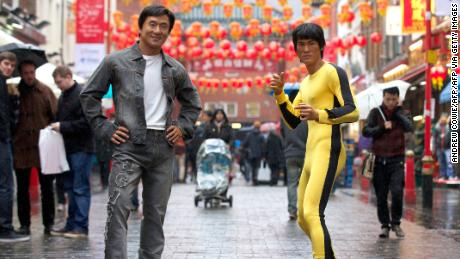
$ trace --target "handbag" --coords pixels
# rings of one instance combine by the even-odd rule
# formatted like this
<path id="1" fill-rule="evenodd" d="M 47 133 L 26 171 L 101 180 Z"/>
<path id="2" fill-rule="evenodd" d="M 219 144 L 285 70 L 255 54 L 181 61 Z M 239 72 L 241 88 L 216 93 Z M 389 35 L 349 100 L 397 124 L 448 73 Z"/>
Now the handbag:
<path id="1" fill-rule="evenodd" d="M 373 152 L 367 151 L 369 152 L 365 153 L 365 157 L 363 162 L 362 175 L 366 178 L 370 180 L 374 179 L 373 178 L 374 169 L 375 161 L 375 154 L 371 153 Z M 378 110 L 384 121 L 386 122 L 387 120 L 383 112 L 380 107 L 377 107 Z"/>
<path id="2" fill-rule="evenodd" d="M 365 158 L 363 164 L 362 175 L 366 178 L 370 180 L 372 180 L 374 171 L 375 157 L 375 155 L 371 152 L 369 152 L 365 154 Z"/>

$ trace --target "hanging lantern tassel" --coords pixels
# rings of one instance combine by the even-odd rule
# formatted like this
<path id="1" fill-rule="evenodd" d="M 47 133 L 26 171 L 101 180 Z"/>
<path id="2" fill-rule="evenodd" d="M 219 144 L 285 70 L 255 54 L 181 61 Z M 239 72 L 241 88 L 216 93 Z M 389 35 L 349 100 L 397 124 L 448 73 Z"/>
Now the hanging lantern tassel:
<path id="1" fill-rule="evenodd" d="M 388 0 L 377 0 L 377 11 L 380 16 L 384 16 L 386 15 L 386 11 L 388 6 Z"/>

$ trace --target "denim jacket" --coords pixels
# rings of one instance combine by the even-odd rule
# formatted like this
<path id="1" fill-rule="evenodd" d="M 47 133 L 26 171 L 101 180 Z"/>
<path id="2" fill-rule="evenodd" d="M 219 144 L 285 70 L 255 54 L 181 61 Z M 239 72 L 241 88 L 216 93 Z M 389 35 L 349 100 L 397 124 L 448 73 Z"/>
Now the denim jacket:
<path id="1" fill-rule="evenodd" d="M 147 130 L 146 125 L 144 106 L 144 75 L 146 62 L 141 53 L 137 42 L 132 47 L 107 55 L 90 78 L 80 96 L 83 110 L 94 131 L 95 135 L 109 140 L 118 126 L 127 127 L 130 132 L 130 140 L 137 145 L 145 143 Z M 201 109 L 199 96 L 184 67 L 176 60 L 161 52 L 162 58 L 162 81 L 167 100 L 166 129 L 171 125 L 176 96 L 181 105 L 181 109 L 178 120 L 177 125 L 183 133 L 184 139 L 190 139 L 193 135 L 194 125 L 199 115 Z M 112 84 L 113 99 L 116 110 L 115 123 L 110 122 L 102 113 L 101 99 Z"/>

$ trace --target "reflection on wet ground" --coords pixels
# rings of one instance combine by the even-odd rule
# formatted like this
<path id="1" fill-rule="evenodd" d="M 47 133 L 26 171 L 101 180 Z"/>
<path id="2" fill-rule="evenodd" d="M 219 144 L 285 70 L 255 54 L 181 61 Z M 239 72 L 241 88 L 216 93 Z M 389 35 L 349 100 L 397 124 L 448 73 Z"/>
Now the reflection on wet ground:
<path id="1" fill-rule="evenodd" d="M 433 229 L 458 241 L 460 241 L 460 189 L 456 188 L 440 187 L 433 188 L 433 204 L 432 208 L 423 208 L 422 201 L 422 189 L 418 188 L 414 191 L 406 190 L 405 194 L 404 213 L 403 217 L 407 220 L 415 223 L 428 229 Z M 366 180 L 359 180 L 355 179 L 354 189 L 342 189 L 345 194 L 356 197 L 362 202 L 376 205 L 376 199 L 373 188 Z"/>

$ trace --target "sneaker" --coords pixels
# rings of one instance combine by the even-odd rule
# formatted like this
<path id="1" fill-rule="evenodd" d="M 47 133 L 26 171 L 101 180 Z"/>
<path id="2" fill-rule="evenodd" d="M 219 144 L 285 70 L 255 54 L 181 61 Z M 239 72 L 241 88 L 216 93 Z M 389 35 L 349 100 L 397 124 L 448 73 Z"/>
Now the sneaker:
<path id="1" fill-rule="evenodd" d="M 54 228 L 50 230 L 50 235 L 53 236 L 64 236 L 65 233 L 70 232 L 67 228 L 63 227 L 65 228 L 57 229 Z"/>
<path id="2" fill-rule="evenodd" d="M 30 240 L 30 235 L 23 235 L 19 234 L 12 230 L 3 230 L 1 231 L 0 232 L 0 242 L 9 243 L 17 242 L 21 242 Z"/>
<path id="3" fill-rule="evenodd" d="M 65 209 L 65 204 L 59 203 L 57 207 L 57 210 L 60 211 L 64 211 Z"/>
<path id="4" fill-rule="evenodd" d="M 396 235 L 396 236 L 401 238 L 405 236 L 405 234 L 401 227 L 399 225 L 395 225 L 393 226 L 392 227 L 392 231 L 394 231 Z"/>
<path id="5" fill-rule="evenodd" d="M 18 234 L 22 235 L 26 235 L 26 236 L 30 235 L 31 231 L 30 233 L 30 228 L 27 226 L 21 226 L 18 230 L 14 231 Z"/>
<path id="6" fill-rule="evenodd" d="M 69 231 L 63 234 L 65 235 L 62 236 L 69 238 L 87 238 L 88 235 L 87 232 L 83 231 L 75 230 L 71 230 L 73 231 Z"/>
<path id="7" fill-rule="evenodd" d="M 297 219 L 297 214 L 293 213 L 289 213 L 289 220 L 293 221 Z"/>
<path id="8" fill-rule="evenodd" d="M 387 227 L 383 227 L 380 234 L 379 233 L 379 238 L 389 238 L 389 228 Z"/>

